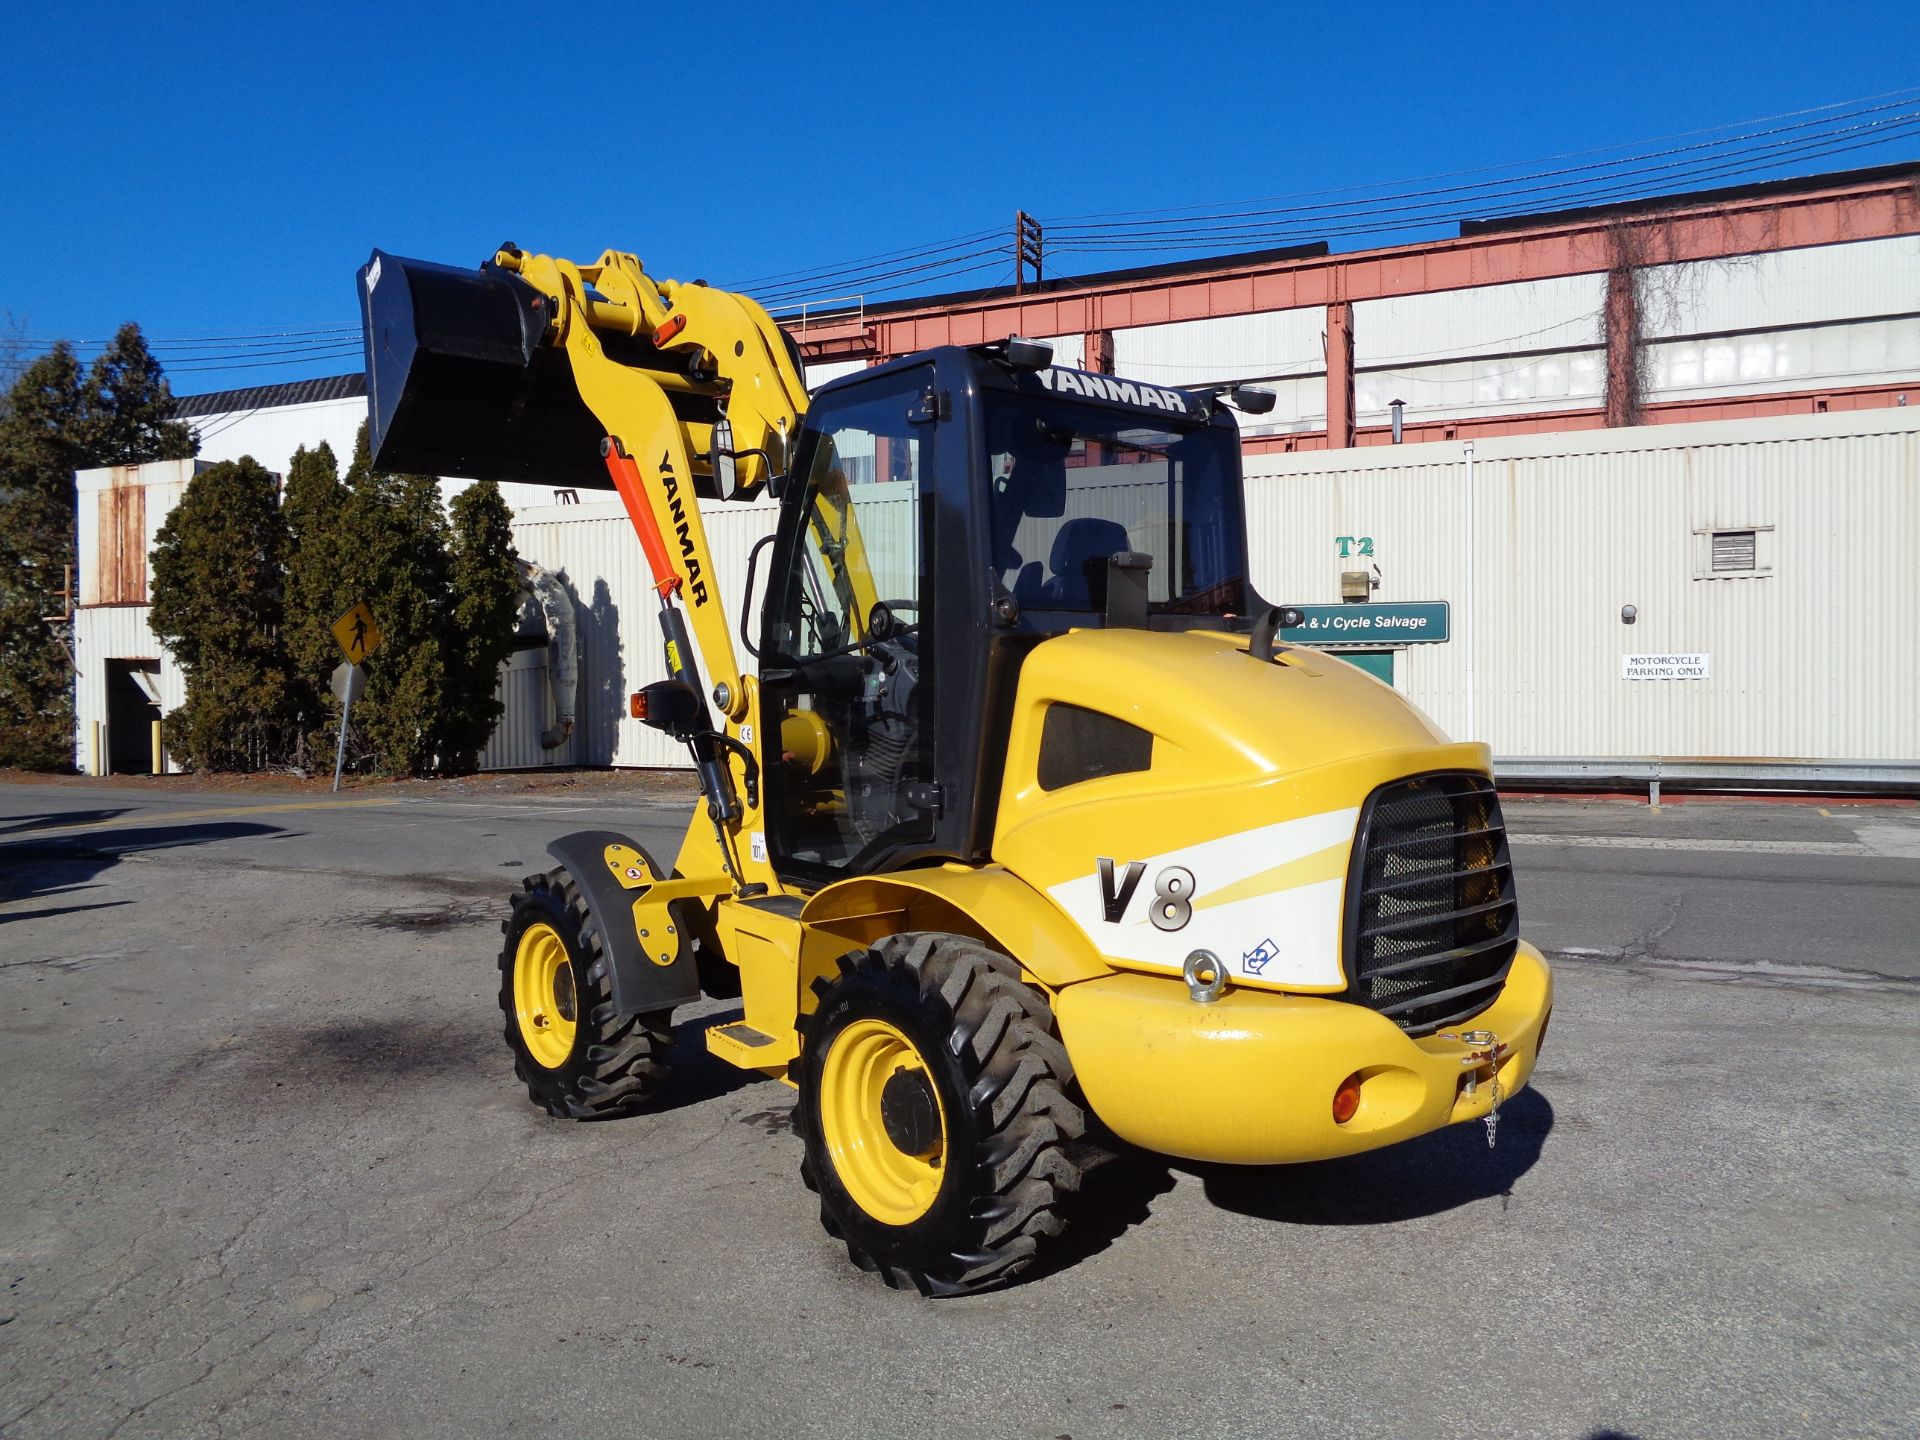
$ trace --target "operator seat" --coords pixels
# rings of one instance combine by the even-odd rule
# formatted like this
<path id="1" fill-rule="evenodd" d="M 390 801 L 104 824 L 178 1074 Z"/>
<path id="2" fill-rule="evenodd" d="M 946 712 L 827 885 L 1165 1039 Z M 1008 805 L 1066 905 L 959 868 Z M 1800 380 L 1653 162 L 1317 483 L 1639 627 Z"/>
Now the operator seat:
<path id="1" fill-rule="evenodd" d="M 1106 560 L 1113 554 L 1131 549 L 1127 529 L 1114 520 L 1084 517 L 1067 521 L 1056 534 L 1049 557 L 1051 575 L 1042 588 L 1040 606 L 1094 610 L 1104 600 Z"/>

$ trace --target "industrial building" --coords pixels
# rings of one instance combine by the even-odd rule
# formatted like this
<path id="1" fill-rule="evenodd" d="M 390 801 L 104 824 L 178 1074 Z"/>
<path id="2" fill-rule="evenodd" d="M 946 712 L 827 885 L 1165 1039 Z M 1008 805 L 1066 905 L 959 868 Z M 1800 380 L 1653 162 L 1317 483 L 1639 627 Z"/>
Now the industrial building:
<path id="1" fill-rule="evenodd" d="M 1336 255 L 1317 245 L 1040 283 L 787 318 L 813 384 L 921 347 L 1024 335 L 1054 340 L 1056 363 L 1174 386 L 1242 380 L 1276 390 L 1274 411 L 1242 418 L 1254 582 L 1270 599 L 1306 607 L 1316 627 L 1287 638 L 1344 653 L 1405 692 L 1454 735 L 1489 742 L 1504 778 L 1834 784 L 1920 781 L 1919 592 L 1911 560 L 1920 530 L 1920 188 L 1920 167 L 1911 164 L 1459 227 L 1457 237 Z M 644 566 L 618 503 L 528 485 L 510 492 L 521 553 L 558 578 L 575 610 L 567 664 L 532 644 L 502 674 L 507 713 L 485 757 L 488 766 L 683 764 L 679 747 L 625 717 L 625 694 L 659 675 Z M 145 628 L 145 550 L 190 470 L 188 463 L 82 475 L 77 757 L 91 767 L 142 768 L 154 709 L 180 703 L 179 679 Z M 248 454 L 282 471 L 296 446 L 327 440 L 345 460 L 366 405 L 359 375 L 188 398 L 182 408 L 202 434 L 202 463 Z M 771 505 L 707 508 L 722 584 L 738 590 L 746 549 L 772 523 Z M 571 706 L 577 722 L 560 744 L 553 720 Z"/>

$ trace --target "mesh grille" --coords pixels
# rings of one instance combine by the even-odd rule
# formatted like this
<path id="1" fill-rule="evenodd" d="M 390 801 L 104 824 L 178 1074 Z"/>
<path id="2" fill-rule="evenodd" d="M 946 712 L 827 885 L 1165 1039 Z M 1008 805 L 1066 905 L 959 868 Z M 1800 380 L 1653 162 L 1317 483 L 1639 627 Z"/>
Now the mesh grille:
<path id="1" fill-rule="evenodd" d="M 1346 943 L 1351 999 L 1379 1011 L 1411 1033 L 1425 1033 L 1480 1011 L 1497 995 L 1518 941 L 1517 911 L 1505 833 L 1496 793 L 1485 776 L 1441 773 L 1397 782 L 1378 789 L 1367 804 L 1348 888 Z"/>

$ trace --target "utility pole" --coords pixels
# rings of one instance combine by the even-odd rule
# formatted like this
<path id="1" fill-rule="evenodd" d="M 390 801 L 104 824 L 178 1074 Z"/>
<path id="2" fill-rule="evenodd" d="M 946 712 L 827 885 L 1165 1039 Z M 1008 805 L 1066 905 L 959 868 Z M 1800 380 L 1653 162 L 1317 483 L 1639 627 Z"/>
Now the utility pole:
<path id="1" fill-rule="evenodd" d="M 1043 277 L 1043 231 L 1038 222 L 1022 210 L 1016 212 L 1015 242 L 1016 262 L 1016 294 L 1024 294 L 1026 287 L 1026 266 L 1032 265 L 1034 283 L 1037 288 Z"/>

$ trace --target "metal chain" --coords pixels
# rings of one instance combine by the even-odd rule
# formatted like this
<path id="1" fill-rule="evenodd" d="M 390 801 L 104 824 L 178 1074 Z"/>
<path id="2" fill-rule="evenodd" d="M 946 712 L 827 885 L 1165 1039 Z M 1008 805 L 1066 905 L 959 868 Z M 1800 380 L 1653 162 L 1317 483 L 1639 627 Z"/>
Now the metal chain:
<path id="1" fill-rule="evenodd" d="M 1485 1048 L 1490 1072 L 1491 1089 L 1489 1110 L 1483 1120 L 1486 1130 L 1488 1147 L 1491 1151 L 1497 1145 L 1498 1111 L 1502 1096 L 1499 1076 L 1500 1046 L 1494 1031 L 1482 1029 L 1470 1031 L 1458 1037 L 1464 1043 L 1479 1049 Z M 1468 1082 L 1469 1094 L 1474 1087 L 1474 1079 L 1470 1074 Z"/>

